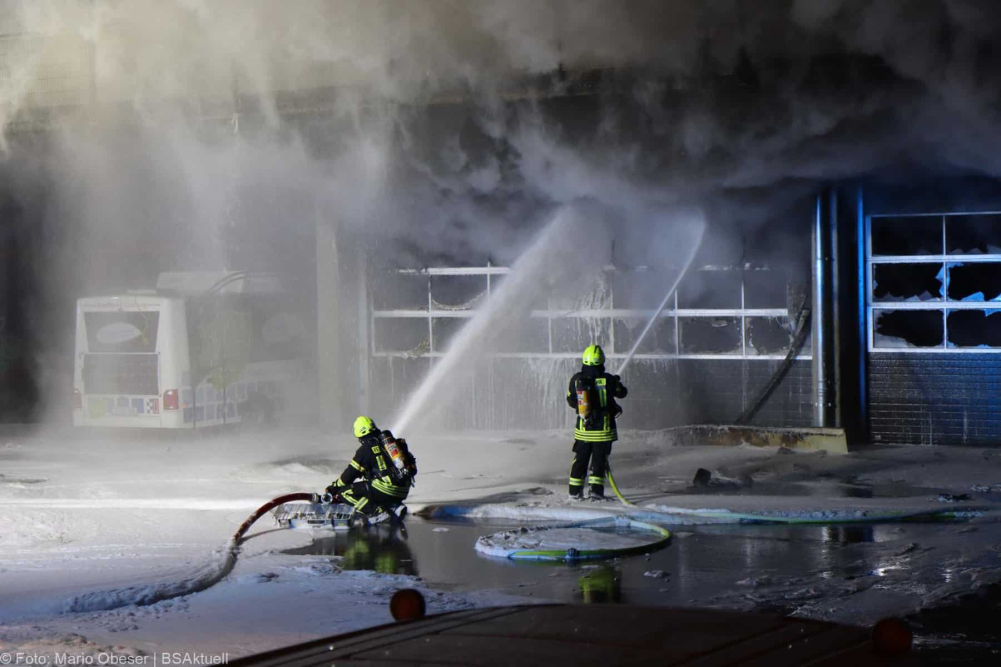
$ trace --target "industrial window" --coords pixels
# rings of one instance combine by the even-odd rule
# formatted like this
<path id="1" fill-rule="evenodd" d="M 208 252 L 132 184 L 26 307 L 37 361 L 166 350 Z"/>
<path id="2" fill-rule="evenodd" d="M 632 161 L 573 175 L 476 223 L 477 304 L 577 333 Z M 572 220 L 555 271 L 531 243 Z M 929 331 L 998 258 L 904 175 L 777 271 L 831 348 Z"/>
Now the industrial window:
<path id="1" fill-rule="evenodd" d="M 867 220 L 868 238 L 867 257 L 869 349 L 874 351 L 941 352 L 1001 352 L 1001 213 L 980 213 L 870 216 Z"/>
<path id="2" fill-rule="evenodd" d="M 691 271 L 636 352 L 636 359 L 714 358 L 783 359 L 792 343 L 792 326 L 786 305 L 786 274 L 750 265 L 742 267 L 715 267 Z M 472 318 L 510 272 L 507 268 L 489 266 L 452 268 L 406 269 L 379 274 L 372 279 L 370 323 L 371 349 L 374 357 L 442 357 L 466 320 Z M 586 298 L 551 295 L 532 305 L 531 320 L 519 328 L 519 336 L 492 349 L 493 356 L 531 358 L 579 358 L 582 346 L 593 340 L 601 343 L 610 359 L 623 359 L 663 298 L 663 286 L 673 281 L 674 272 L 643 268 L 626 271 L 609 269 L 594 294 Z M 808 344 L 799 358 L 810 359 Z"/>

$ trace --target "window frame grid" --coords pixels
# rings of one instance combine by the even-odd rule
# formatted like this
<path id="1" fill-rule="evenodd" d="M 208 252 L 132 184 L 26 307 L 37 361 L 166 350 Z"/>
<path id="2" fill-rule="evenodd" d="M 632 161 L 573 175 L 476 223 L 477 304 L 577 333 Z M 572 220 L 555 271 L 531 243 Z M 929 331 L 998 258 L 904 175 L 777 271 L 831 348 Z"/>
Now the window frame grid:
<path id="1" fill-rule="evenodd" d="M 1001 301 L 957 301 L 949 299 L 949 263 L 1001 263 L 1001 253 L 963 254 L 948 254 L 947 227 L 950 218 L 993 215 L 1001 217 L 1001 211 L 986 210 L 955 213 L 899 213 L 871 214 L 865 216 L 866 301 L 867 341 L 869 353 L 886 354 L 902 353 L 911 354 L 1001 354 L 1001 347 L 986 348 L 949 346 L 948 319 L 950 312 L 961 310 L 1001 311 Z M 873 255 L 872 224 L 873 219 L 911 217 L 941 218 L 942 253 L 938 254 L 912 255 Z M 938 300 L 920 302 L 908 301 L 890 301 L 874 302 L 875 266 L 885 264 L 939 264 L 943 272 L 943 296 Z M 934 347 L 875 347 L 876 312 L 885 311 L 912 310 L 933 310 L 942 312 L 943 326 L 942 344 Z"/>
<path id="2" fill-rule="evenodd" d="M 728 309 L 686 309 L 678 307 L 678 288 L 674 293 L 673 304 L 663 310 L 658 318 L 674 320 L 674 353 L 636 353 L 633 358 L 637 360 L 668 360 L 683 359 L 712 360 L 716 359 L 773 361 L 786 359 L 788 348 L 782 353 L 760 354 L 748 353 L 751 348 L 748 341 L 748 318 L 757 317 L 789 318 L 788 308 L 746 308 L 744 271 L 736 267 L 732 270 L 741 270 L 740 293 L 741 307 Z M 428 309 L 387 309 L 370 311 L 371 356 L 375 358 L 441 358 L 447 353 L 434 349 L 433 319 L 471 319 L 479 311 L 474 308 L 459 310 L 433 310 L 432 276 L 485 276 L 488 300 L 491 295 L 491 276 L 511 273 L 509 268 L 489 265 L 485 267 L 435 267 L 423 269 L 398 269 L 392 272 L 402 275 L 428 275 Z M 524 352 L 490 353 L 491 357 L 500 358 L 543 359 L 578 359 L 580 352 L 553 352 L 553 322 L 564 319 L 599 319 L 608 321 L 610 335 L 605 351 L 608 359 L 625 359 L 629 350 L 618 350 L 613 332 L 617 321 L 634 318 L 646 321 L 655 314 L 655 309 L 619 309 L 615 307 L 572 311 L 554 309 L 547 301 L 547 308 L 532 310 L 529 317 L 547 320 L 548 350 L 544 352 Z M 735 353 L 686 353 L 681 351 L 680 330 L 681 318 L 712 318 L 729 317 L 737 318 L 740 338 L 739 351 Z M 381 350 L 376 346 L 375 320 L 426 319 L 428 326 L 428 350 L 418 354 L 409 351 Z M 797 360 L 812 360 L 812 349 L 804 349 L 796 356 Z"/>

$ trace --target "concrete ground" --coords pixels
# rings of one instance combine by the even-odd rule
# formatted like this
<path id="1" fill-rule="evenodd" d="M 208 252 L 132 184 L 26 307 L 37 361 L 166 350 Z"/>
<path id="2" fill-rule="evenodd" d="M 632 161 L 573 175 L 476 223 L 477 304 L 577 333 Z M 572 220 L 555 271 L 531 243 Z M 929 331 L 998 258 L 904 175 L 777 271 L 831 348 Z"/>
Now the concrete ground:
<path id="1" fill-rule="evenodd" d="M 410 519 L 409 559 L 392 539 L 355 545 L 349 552 L 309 553 L 310 534 L 276 530 L 265 520 L 254 527 L 233 573 L 212 588 L 148 606 L 130 604 L 73 612 L 75 599 L 128 601 L 130 592 L 189 578 L 209 561 L 247 515 L 266 500 L 288 492 L 320 490 L 339 474 L 354 451 L 354 440 L 307 430 L 282 430 L 251 436 L 232 433 L 197 438 L 19 429 L 0 432 L 0 582 L 5 600 L 0 609 L 0 650 L 142 654 L 173 650 L 253 652 L 389 621 L 387 598 L 397 588 L 415 586 L 425 591 L 433 611 L 539 600 L 581 601 L 599 580 L 621 601 L 745 610 L 772 610 L 800 617 L 863 624 L 887 615 L 906 616 L 971 604 L 968 596 L 988 592 L 1001 577 L 1001 532 L 996 518 L 1001 502 L 1001 457 L 991 449 L 872 446 L 843 456 L 754 447 L 673 446 L 664 432 L 625 432 L 611 458 L 622 493 L 642 507 L 763 513 L 794 519 L 819 513 L 843 520 L 858 511 L 865 522 L 877 514 L 961 510 L 970 512 L 962 522 L 908 524 L 844 522 L 831 526 L 704 526 L 693 520 L 670 525 L 676 539 L 659 553 L 592 566 L 543 568 L 487 562 L 473 554 L 475 537 L 523 522 L 525 513 L 548 512 L 571 517 L 589 511 L 624 511 L 618 503 L 569 503 L 565 498 L 571 446 L 566 433 L 407 434 L 421 470 L 409 503 L 412 508 L 462 504 L 493 509 L 500 523 L 451 524 Z M 713 472 L 708 487 L 690 486 L 699 467 Z M 348 558 L 364 547 L 373 552 L 371 560 Z M 378 554 L 398 554 L 389 571 Z"/>

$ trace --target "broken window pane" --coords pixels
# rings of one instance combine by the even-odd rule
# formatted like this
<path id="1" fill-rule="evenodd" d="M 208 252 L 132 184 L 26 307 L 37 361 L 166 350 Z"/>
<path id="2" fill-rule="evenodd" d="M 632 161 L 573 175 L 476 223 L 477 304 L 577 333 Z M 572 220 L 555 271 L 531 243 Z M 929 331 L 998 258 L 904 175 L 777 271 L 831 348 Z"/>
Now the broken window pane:
<path id="1" fill-rule="evenodd" d="M 948 312 L 948 343 L 950 347 L 1001 347 L 1001 314 L 997 311 L 977 310 L 957 310 Z"/>
<path id="2" fill-rule="evenodd" d="M 787 352 L 791 342 L 792 336 L 787 317 L 750 317 L 746 319 L 747 335 L 747 348 L 748 354 L 783 354 Z"/>
<path id="3" fill-rule="evenodd" d="M 906 263 L 902 264 L 874 264 L 873 283 L 873 302 L 914 301 L 932 301 L 941 299 L 944 279 L 944 272 L 942 263 Z"/>
<path id="4" fill-rule="evenodd" d="M 558 313 L 568 313 L 609 309 L 612 300 L 611 281 L 599 274 L 577 274 L 573 281 L 565 281 L 561 284 L 551 287 L 547 286 L 534 290 L 535 294 L 531 308 L 538 310 L 552 310 Z"/>
<path id="5" fill-rule="evenodd" d="M 432 342 L 434 352 L 445 352 L 448 350 L 452 340 L 458 332 L 469 320 L 464 318 L 450 318 L 435 318 L 432 320 L 433 336 Z"/>
<path id="6" fill-rule="evenodd" d="M 989 214 L 987 215 L 972 215 L 952 216 L 946 217 L 946 232 L 947 250 L 949 254 L 996 254 L 1001 253 L 1001 214 Z"/>
<path id="7" fill-rule="evenodd" d="M 741 270 L 700 270 L 694 271 L 688 271 L 680 283 L 678 296 L 679 308 L 684 309 L 739 309 L 741 305 Z M 670 287 L 670 282 L 664 286 L 663 295 Z"/>
<path id="8" fill-rule="evenodd" d="M 987 262 L 971 262 L 967 263 L 949 263 L 948 298 L 954 301 L 972 301 L 976 302 L 991 301 L 1001 301 L 1001 263 Z"/>
<path id="9" fill-rule="evenodd" d="M 687 317 L 680 319 L 679 324 L 681 332 L 681 354 L 741 354 L 741 342 L 740 319 L 733 317 Z"/>
<path id="10" fill-rule="evenodd" d="M 621 309 L 638 309 L 655 310 L 663 300 L 668 291 L 677 278 L 679 273 L 678 269 L 651 268 L 643 271 L 620 271 L 612 274 L 611 281 L 614 292 L 614 299 L 615 307 Z M 667 309 L 673 308 L 673 298 L 668 303 Z"/>
<path id="11" fill-rule="evenodd" d="M 674 318 L 661 316 L 651 328 L 637 350 L 637 354 L 675 354 L 675 325 Z M 615 320 L 616 349 L 620 352 L 629 352 L 650 319 L 644 317 Z"/>
<path id="12" fill-rule="evenodd" d="M 873 311 L 874 323 L 874 347 L 878 348 L 939 347 L 943 345 L 944 330 L 942 310 L 884 310 L 878 309 Z"/>
<path id="13" fill-rule="evenodd" d="M 423 318 L 375 318 L 373 322 L 374 332 L 374 352 L 405 352 L 416 356 L 426 353 L 429 348 L 429 340 L 428 321 Z"/>
<path id="14" fill-rule="evenodd" d="M 518 322 L 508 322 L 502 323 L 502 332 L 490 341 L 489 350 L 501 353 L 549 353 L 549 339 L 548 320 L 543 317 L 526 317 L 519 317 Z"/>
<path id="15" fill-rule="evenodd" d="M 745 308 L 754 309 L 777 308 L 787 308 L 788 279 L 785 271 L 777 270 L 750 270 L 744 272 L 744 288 Z"/>
<path id="16" fill-rule="evenodd" d="M 370 278 L 370 289 L 372 296 L 373 307 L 377 310 L 410 309 L 419 309 L 426 310 L 428 303 L 428 276 L 416 274 L 402 274 L 394 272 L 377 272 Z"/>
<path id="17" fill-rule="evenodd" d="M 547 353 L 549 349 L 548 321 L 541 317 L 530 317 L 526 314 L 513 321 L 503 322 L 501 331 L 495 331 L 493 337 L 488 338 L 490 344 L 477 351 L 484 353 Z M 471 322 L 470 318 L 443 317 L 433 319 L 433 352 L 447 352 L 461 330 Z"/>
<path id="18" fill-rule="evenodd" d="M 943 218 L 936 216 L 901 216 L 897 217 L 871 218 L 871 246 L 873 255 L 925 255 L 942 254 L 943 250 Z"/>
<path id="19" fill-rule="evenodd" d="M 470 276 L 466 275 L 450 276 L 437 276 L 431 276 L 431 293 L 434 310 L 468 310 L 478 308 L 486 300 L 487 284 L 486 275 Z"/>
<path id="20" fill-rule="evenodd" d="M 580 354 L 589 345 L 595 343 L 602 345 L 605 349 L 606 354 L 610 352 L 609 348 L 610 338 L 610 318 L 581 318 L 567 317 L 552 320 L 553 353 L 569 353 Z"/>

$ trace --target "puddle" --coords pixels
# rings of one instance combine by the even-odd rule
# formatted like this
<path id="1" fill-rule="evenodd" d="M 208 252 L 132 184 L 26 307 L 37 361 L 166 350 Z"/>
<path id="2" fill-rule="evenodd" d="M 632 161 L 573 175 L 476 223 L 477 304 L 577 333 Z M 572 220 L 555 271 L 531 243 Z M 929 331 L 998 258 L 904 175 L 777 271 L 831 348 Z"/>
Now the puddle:
<path id="1" fill-rule="evenodd" d="M 495 592 L 554 602 L 579 603 L 622 603 L 659 606 L 740 608 L 789 613 L 801 596 L 836 595 L 854 581 L 879 580 L 909 581 L 909 552 L 942 529 L 936 524 L 842 524 L 829 526 L 725 525 L 686 527 L 675 532 L 669 545 L 650 554 L 573 564 L 495 559 L 479 555 L 472 549 L 477 537 L 526 524 L 506 521 L 427 521 L 411 516 L 404 531 L 386 526 L 340 533 L 319 533 L 311 545 L 283 552 L 292 555 L 323 555 L 336 557 L 338 567 L 418 576 L 434 588 L 457 591 Z M 1001 587 L 993 586 L 976 603 L 925 612 L 908 619 L 916 633 L 918 650 L 935 658 L 995 658 L 1001 648 L 1001 637 L 994 620 L 1001 605 Z"/>
<path id="2" fill-rule="evenodd" d="M 419 576 L 430 585 L 451 590 L 486 590 L 559 602 L 619 602 L 637 604 L 688 606 L 733 593 L 736 582 L 754 576 L 771 576 L 780 580 L 821 576 L 852 578 L 877 567 L 886 553 L 879 543 L 913 538 L 923 530 L 935 530 L 934 526 L 883 524 L 820 526 L 725 525 L 692 527 L 674 533 L 671 542 L 661 550 L 644 555 L 572 564 L 495 559 L 479 555 L 472 547 L 478 537 L 522 525 L 509 522 L 427 521 L 411 516 L 404 531 L 381 527 L 334 533 L 320 533 L 311 545 L 283 552 L 292 555 L 336 555 L 338 567 Z"/>
<path id="3" fill-rule="evenodd" d="M 388 574 L 416 575 L 420 572 L 404 531 L 395 526 L 375 526 L 368 529 L 353 529 L 349 531 L 329 531 L 317 534 L 325 536 L 316 538 L 310 545 L 282 552 L 291 555 L 314 555 L 335 556 L 339 567 L 350 570 L 368 570 Z"/>

